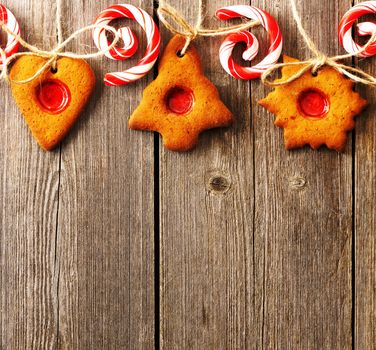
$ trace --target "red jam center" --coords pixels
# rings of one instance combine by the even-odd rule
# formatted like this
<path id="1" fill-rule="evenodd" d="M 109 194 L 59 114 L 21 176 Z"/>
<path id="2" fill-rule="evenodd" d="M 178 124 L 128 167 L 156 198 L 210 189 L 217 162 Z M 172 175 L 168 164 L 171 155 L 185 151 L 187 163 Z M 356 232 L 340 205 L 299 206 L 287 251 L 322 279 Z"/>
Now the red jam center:
<path id="1" fill-rule="evenodd" d="M 71 99 L 70 91 L 67 86 L 63 83 L 57 80 L 49 80 L 42 83 L 39 87 L 37 91 L 37 98 L 40 104 L 47 112 L 56 114 L 61 112 L 65 110 L 68 106 Z"/>
<path id="2" fill-rule="evenodd" d="M 170 90 L 167 95 L 167 106 L 173 113 L 180 114 L 184 114 L 188 113 L 192 109 L 194 101 L 194 97 L 192 91 L 188 89 L 180 87 L 175 87 Z"/>
<path id="3" fill-rule="evenodd" d="M 312 89 L 303 91 L 299 97 L 298 101 L 300 109 L 307 117 L 312 118 L 322 118 L 326 115 L 329 110 L 329 102 L 325 95 L 321 92 L 317 90 Z"/>

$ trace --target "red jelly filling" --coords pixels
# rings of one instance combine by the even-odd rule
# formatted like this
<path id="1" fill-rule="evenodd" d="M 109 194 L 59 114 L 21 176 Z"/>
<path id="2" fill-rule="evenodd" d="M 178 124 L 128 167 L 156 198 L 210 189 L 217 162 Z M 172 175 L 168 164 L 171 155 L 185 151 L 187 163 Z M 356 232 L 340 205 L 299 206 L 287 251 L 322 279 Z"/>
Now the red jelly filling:
<path id="1" fill-rule="evenodd" d="M 71 98 L 70 92 L 68 87 L 63 83 L 57 80 L 47 80 L 41 84 L 38 88 L 36 96 L 42 108 L 46 110 L 47 112 L 55 114 L 59 113 L 65 110 L 68 106 L 70 102 Z"/>
<path id="2" fill-rule="evenodd" d="M 177 114 L 185 114 L 191 111 L 194 103 L 194 99 L 193 92 L 186 88 L 178 87 L 174 87 L 167 93 L 166 101 L 168 109 Z"/>
<path id="3" fill-rule="evenodd" d="M 309 118 L 323 118 L 328 112 L 330 107 L 328 98 L 323 93 L 318 90 L 314 89 L 310 89 L 302 92 L 299 97 L 298 102 L 300 110 Z"/>

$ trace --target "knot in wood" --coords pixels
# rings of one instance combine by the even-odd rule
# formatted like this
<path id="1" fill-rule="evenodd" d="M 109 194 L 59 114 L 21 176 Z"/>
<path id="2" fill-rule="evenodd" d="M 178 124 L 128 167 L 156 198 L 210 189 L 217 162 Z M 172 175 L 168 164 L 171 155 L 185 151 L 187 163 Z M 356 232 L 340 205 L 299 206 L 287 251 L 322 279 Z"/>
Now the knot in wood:
<path id="1" fill-rule="evenodd" d="M 231 185 L 231 183 L 229 179 L 222 175 L 218 174 L 213 176 L 209 179 L 209 190 L 213 192 L 222 193 L 226 193 L 229 189 Z"/>
<path id="2" fill-rule="evenodd" d="M 306 180 L 302 177 L 297 176 L 290 178 L 289 183 L 290 188 L 291 188 L 294 190 L 302 190 L 306 185 Z"/>

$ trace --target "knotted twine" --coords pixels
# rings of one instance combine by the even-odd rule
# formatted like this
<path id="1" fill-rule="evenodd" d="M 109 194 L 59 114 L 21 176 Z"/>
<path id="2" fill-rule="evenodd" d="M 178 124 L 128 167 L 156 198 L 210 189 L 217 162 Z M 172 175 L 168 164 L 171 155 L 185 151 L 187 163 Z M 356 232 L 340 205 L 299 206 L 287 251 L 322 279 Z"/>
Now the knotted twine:
<path id="1" fill-rule="evenodd" d="M 61 57 L 66 57 L 80 59 L 85 59 L 101 57 L 114 48 L 120 39 L 120 35 L 116 29 L 110 26 L 93 24 L 77 30 L 63 42 L 61 19 L 61 0 L 57 0 L 56 23 L 58 42 L 57 46 L 51 51 L 42 50 L 35 46 L 28 43 L 19 35 L 13 32 L 2 22 L 0 22 L 1 29 L 14 37 L 25 48 L 30 51 L 16 53 L 7 58 L 4 50 L 0 47 L 0 56 L 2 61 L 0 79 L 10 81 L 8 68 L 12 61 L 21 56 L 33 55 L 48 59 L 44 65 L 30 78 L 20 81 L 16 81 L 12 80 L 13 83 L 21 84 L 25 84 L 35 79 L 49 67 L 56 68 L 57 59 Z M 271 86 L 279 86 L 289 84 L 304 75 L 307 71 L 311 70 L 312 74 L 316 74 L 320 68 L 326 65 L 331 67 L 356 82 L 371 86 L 376 86 L 376 78 L 366 73 L 360 69 L 345 65 L 337 62 L 348 58 L 357 57 L 367 49 L 376 39 L 376 32 L 374 32 L 366 45 L 356 52 L 347 54 L 330 57 L 319 51 L 317 47 L 307 33 L 304 28 L 296 6 L 295 0 L 290 0 L 293 16 L 299 31 L 307 45 L 315 57 L 306 61 L 282 63 L 273 65 L 262 74 L 261 81 L 265 84 Z M 213 29 L 206 29 L 201 27 L 203 20 L 203 0 L 199 0 L 199 11 L 195 27 L 187 22 L 181 14 L 163 0 L 160 0 L 157 12 L 159 18 L 166 28 L 175 34 L 179 34 L 185 37 L 186 41 L 180 54 L 184 55 L 190 44 L 197 36 L 211 37 L 229 34 L 248 29 L 261 25 L 259 21 L 251 21 L 230 27 Z M 97 28 L 103 29 L 113 33 L 114 39 L 107 48 L 94 53 L 84 54 L 79 54 L 61 51 L 73 40 L 82 33 Z M 303 67 L 287 79 L 283 81 L 278 82 L 267 80 L 276 71 L 284 67 L 302 65 Z M 181 29 L 174 26 L 164 17 L 166 15 L 171 18 Z"/>
<path id="2" fill-rule="evenodd" d="M 376 78 L 366 73 L 360 69 L 345 65 L 337 62 L 342 60 L 354 57 L 357 57 L 366 50 L 369 46 L 375 42 L 376 38 L 376 32 L 373 33 L 366 45 L 356 52 L 332 57 L 328 57 L 318 49 L 303 27 L 301 19 L 297 10 L 295 0 L 290 0 L 290 3 L 294 19 L 297 25 L 299 31 L 307 45 L 315 57 L 305 61 L 281 63 L 273 65 L 262 74 L 261 81 L 265 84 L 274 87 L 288 84 L 296 80 L 305 74 L 307 71 L 311 70 L 312 74 L 317 74 L 318 70 L 324 66 L 329 66 L 335 69 L 355 82 L 364 84 L 370 86 L 376 86 Z M 279 82 L 267 80 L 271 75 L 278 70 L 284 67 L 291 66 L 298 66 L 303 64 L 303 67 L 287 79 Z"/>
<path id="3" fill-rule="evenodd" d="M 198 10 L 198 14 L 195 26 L 193 26 L 175 9 L 168 4 L 163 0 L 159 0 L 159 6 L 157 12 L 159 19 L 166 27 L 170 31 L 175 34 L 178 34 L 186 38 L 185 44 L 180 53 L 181 55 L 185 54 L 191 42 L 198 36 L 209 37 L 221 36 L 252 28 L 260 25 L 260 22 L 252 20 L 241 24 L 223 28 L 207 29 L 201 27 L 205 16 L 203 15 L 204 9 L 203 0 L 199 0 Z M 165 15 L 171 18 L 174 23 L 174 25 L 169 22 L 166 18 Z M 177 23 L 178 27 L 175 26 Z"/>
<path id="4" fill-rule="evenodd" d="M 0 54 L 2 62 L 1 69 L 0 80 L 6 80 L 18 84 L 25 84 L 31 82 L 43 73 L 49 67 L 56 69 L 56 63 L 58 58 L 65 57 L 77 59 L 85 59 L 101 57 L 106 53 L 115 47 L 120 39 L 120 35 L 116 29 L 110 26 L 104 25 L 89 25 L 77 30 L 65 40 L 63 40 L 61 18 L 62 0 L 57 0 L 56 17 L 56 26 L 58 41 L 58 43 L 56 47 L 50 51 L 46 51 L 28 43 L 19 35 L 13 32 L 6 26 L 4 22 L 0 22 L 1 29 L 14 37 L 25 48 L 30 51 L 16 53 L 7 58 L 4 50 L 0 47 Z M 98 28 L 112 32 L 114 36 L 114 40 L 107 48 L 94 53 L 84 54 L 78 54 L 71 52 L 62 52 L 63 49 L 73 40 L 83 32 L 89 31 Z M 48 59 L 37 71 L 32 77 L 19 81 L 12 80 L 9 76 L 8 68 L 13 61 L 20 56 L 36 56 L 46 58 Z"/>

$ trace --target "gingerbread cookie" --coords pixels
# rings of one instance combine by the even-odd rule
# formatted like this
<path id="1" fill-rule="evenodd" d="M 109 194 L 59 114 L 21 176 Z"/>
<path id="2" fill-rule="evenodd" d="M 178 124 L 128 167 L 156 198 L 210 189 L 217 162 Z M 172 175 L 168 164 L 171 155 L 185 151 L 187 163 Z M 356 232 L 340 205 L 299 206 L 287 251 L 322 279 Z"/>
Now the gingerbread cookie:
<path id="1" fill-rule="evenodd" d="M 232 114 L 223 103 L 216 88 L 203 74 L 199 56 L 195 48 L 191 45 L 183 57 L 179 57 L 179 52 L 184 46 L 185 38 L 176 35 L 167 46 L 159 64 L 159 76 L 144 91 L 142 101 L 129 120 L 129 128 L 136 130 L 145 130 L 158 132 L 162 135 L 165 147 L 173 151 L 187 151 L 195 147 L 200 133 L 208 129 L 229 126 L 233 119 Z"/>
<path id="2" fill-rule="evenodd" d="M 353 91 L 354 83 L 331 67 L 325 66 L 319 71 L 317 76 L 313 76 L 309 70 L 303 76 L 288 84 L 279 86 L 264 99 L 258 103 L 276 116 L 275 125 L 284 129 L 285 144 L 287 149 L 297 148 L 309 144 L 314 150 L 323 145 L 340 152 L 346 145 L 346 133 L 354 128 L 354 118 L 366 107 L 367 103 L 358 93 Z M 286 66 L 282 68 L 282 78 L 275 81 L 283 81 L 301 69 L 300 65 Z M 284 62 L 299 62 L 295 59 L 284 55 Z"/>
<path id="3" fill-rule="evenodd" d="M 60 58 L 57 62 L 57 69 L 55 73 L 50 69 L 48 69 L 35 79 L 28 83 L 24 84 L 11 83 L 11 87 L 14 98 L 35 138 L 43 149 L 50 150 L 57 146 L 66 135 L 72 126 L 78 118 L 80 113 L 88 101 L 95 84 L 95 76 L 93 71 L 89 64 L 80 59 L 64 58 Z M 15 63 L 11 70 L 10 75 L 11 81 L 21 81 L 32 77 L 43 65 L 47 60 L 44 58 L 33 56 L 22 56 Z"/>

